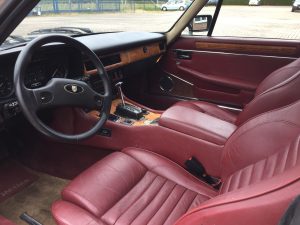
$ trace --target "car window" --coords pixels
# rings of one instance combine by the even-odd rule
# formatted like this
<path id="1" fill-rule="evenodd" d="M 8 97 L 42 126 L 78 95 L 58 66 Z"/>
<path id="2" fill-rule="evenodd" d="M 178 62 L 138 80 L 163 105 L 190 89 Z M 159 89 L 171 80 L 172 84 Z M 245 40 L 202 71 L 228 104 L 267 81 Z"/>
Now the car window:
<path id="1" fill-rule="evenodd" d="M 176 1 L 183 3 L 179 5 L 174 5 L 175 1 L 171 1 L 157 0 L 153 1 L 139 0 L 122 1 L 110 0 L 101 1 L 91 0 L 41 0 L 39 3 L 14 31 L 8 39 L 2 44 L 0 48 L 4 48 L 29 41 L 38 36 L 44 34 L 51 34 L 80 35 L 93 33 L 106 32 L 133 31 L 160 32 L 165 32 L 169 30 L 178 19 L 185 11 L 189 5 L 182 2 L 186 1 Z"/>
<path id="2" fill-rule="evenodd" d="M 284 39 L 300 39 L 300 1 L 298 0 L 294 2 L 287 0 L 268 0 L 263 1 L 255 0 L 246 1 L 238 0 L 224 0 L 216 23 L 212 35 L 213 36 L 227 37 L 225 36 L 237 37 L 271 38 Z M 192 35 L 207 35 L 207 32 L 196 32 Z M 198 14 L 207 14 L 207 11 L 202 11 Z M 184 33 L 186 34 L 190 35 L 190 33 Z"/>

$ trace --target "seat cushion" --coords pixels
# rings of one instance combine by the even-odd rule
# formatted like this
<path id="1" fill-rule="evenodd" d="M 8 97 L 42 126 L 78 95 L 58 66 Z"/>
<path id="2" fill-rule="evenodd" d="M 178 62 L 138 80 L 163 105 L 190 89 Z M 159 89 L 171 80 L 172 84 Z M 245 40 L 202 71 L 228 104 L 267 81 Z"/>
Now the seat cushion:
<path id="1" fill-rule="evenodd" d="M 76 178 L 63 190 L 62 195 L 63 201 L 56 202 L 53 206 L 52 212 L 58 224 L 77 224 L 75 214 L 82 214 L 81 218 L 85 218 L 85 222 L 81 220 L 81 224 L 89 223 L 94 224 L 172 224 L 182 215 L 190 209 L 194 208 L 203 202 L 217 195 L 216 191 L 206 184 L 200 181 L 186 171 L 181 167 L 173 162 L 163 157 L 149 151 L 133 148 L 128 148 L 120 152 L 111 154 L 91 167 Z"/>

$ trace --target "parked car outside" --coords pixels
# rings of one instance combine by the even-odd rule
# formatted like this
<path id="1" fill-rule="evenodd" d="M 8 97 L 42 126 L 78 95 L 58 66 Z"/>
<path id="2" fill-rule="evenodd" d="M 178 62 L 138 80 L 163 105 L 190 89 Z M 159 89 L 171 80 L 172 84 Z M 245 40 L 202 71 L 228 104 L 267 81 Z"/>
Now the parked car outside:
<path id="1" fill-rule="evenodd" d="M 161 6 L 161 10 L 163 11 L 176 10 L 184 11 L 189 5 L 186 1 L 182 0 L 177 0 L 179 1 L 169 1 Z"/>
<path id="2" fill-rule="evenodd" d="M 259 6 L 261 4 L 261 0 L 249 0 L 249 6 Z"/>
<path id="3" fill-rule="evenodd" d="M 300 10 L 300 0 L 295 0 L 292 6 L 292 10 L 290 11 L 294 12 L 298 10 Z"/>

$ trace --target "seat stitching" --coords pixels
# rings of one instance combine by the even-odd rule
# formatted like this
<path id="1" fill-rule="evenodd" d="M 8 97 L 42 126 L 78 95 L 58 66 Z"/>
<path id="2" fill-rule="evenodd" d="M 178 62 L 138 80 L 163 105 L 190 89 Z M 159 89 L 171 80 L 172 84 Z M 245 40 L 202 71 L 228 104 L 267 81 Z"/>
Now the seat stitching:
<path id="1" fill-rule="evenodd" d="M 250 166 L 250 179 L 249 177 L 247 185 L 251 184 L 252 176 L 253 178 L 253 172 L 254 166 L 252 163 Z"/>
<path id="2" fill-rule="evenodd" d="M 292 76 L 278 84 L 274 86 L 263 92 L 257 96 L 255 97 L 258 97 L 272 91 L 284 86 L 290 83 L 296 79 L 300 74 L 300 72 L 295 73 L 293 76 Z"/>
<path id="3" fill-rule="evenodd" d="M 275 156 L 275 163 L 273 163 L 273 166 L 271 163 L 272 167 L 272 173 L 270 173 L 270 178 L 274 176 L 275 171 L 276 167 L 277 164 L 278 166 L 277 162 L 278 164 L 278 158 L 279 154 L 277 154 L 279 153 L 275 154 L 274 158 Z M 268 157 L 268 159 L 272 158 L 272 156 L 270 157 Z"/>
<path id="4" fill-rule="evenodd" d="M 281 174 L 284 170 L 285 171 L 287 163 L 287 161 L 291 152 L 290 149 L 290 144 L 288 148 L 284 153 L 284 155 L 281 159 L 283 160 L 282 171 L 280 171 Z M 294 167 L 294 164 L 293 165 Z"/>
<path id="5" fill-rule="evenodd" d="M 132 188 L 122 197 L 118 200 L 108 209 L 104 212 L 101 218 L 103 221 L 102 217 L 107 213 L 118 204 L 118 202 L 122 200 L 126 195 L 140 183 L 142 179 L 144 179 L 146 175 L 148 172 L 148 171 L 143 175 L 145 176 L 142 176 Z M 151 181 L 150 186 L 151 184 L 151 183 L 154 181 Z M 152 179 L 155 180 L 155 179 L 156 178 Z"/>
<path id="6" fill-rule="evenodd" d="M 240 122 L 239 128 L 243 126 L 249 121 L 254 120 L 254 119 L 259 117 L 262 116 L 266 115 L 266 114 L 278 111 L 283 110 L 299 102 L 299 100 L 297 100 L 287 105 L 285 105 L 281 107 L 273 109 L 270 110 L 256 115 L 250 118 L 249 118 L 241 123 Z M 253 103 L 251 102 L 255 100 L 254 99 L 249 103 L 247 105 L 242 112 L 244 112 L 246 108 L 251 103 Z M 236 120 L 239 121 L 239 118 Z"/>
<path id="7" fill-rule="evenodd" d="M 162 207 L 164 203 L 169 197 L 171 193 L 172 193 L 175 188 L 177 184 L 173 182 L 174 185 L 173 186 L 171 190 L 168 195 L 167 194 L 163 202 L 160 206 L 154 213 L 150 219 L 149 221 L 148 219 L 148 223 L 147 221 L 148 224 L 151 219 L 152 218 L 155 216 Z"/>
<path id="8" fill-rule="evenodd" d="M 174 205 L 171 211 L 170 212 L 170 213 L 167 217 L 162 224 L 164 224 L 168 219 L 176 207 L 177 205 L 180 201 L 188 189 L 185 189 L 183 193 L 182 193 L 180 197 Z"/>
<path id="9" fill-rule="evenodd" d="M 190 210 L 191 207 L 196 198 L 197 198 L 198 194 L 194 192 L 195 193 L 195 197 L 194 197 L 189 205 L 189 206 L 185 212 L 185 213 L 189 210 Z"/>
<path id="10" fill-rule="evenodd" d="M 273 78 L 273 76 L 269 76 L 272 74 L 276 72 L 276 74 L 285 70 L 293 69 L 296 68 L 294 69 L 300 68 L 300 66 L 287 66 L 285 67 L 280 68 L 277 70 L 273 71 L 270 75 L 266 77 L 266 79 L 262 81 L 262 83 L 266 83 L 266 81 L 271 80 L 269 79 Z M 266 90 L 267 91 L 272 88 L 272 87 Z"/>
<path id="11" fill-rule="evenodd" d="M 160 189 L 156 194 L 156 196 L 154 196 L 154 198 L 152 198 L 150 202 L 145 206 L 144 207 L 135 217 L 136 218 L 133 218 L 132 222 L 129 223 L 132 224 L 138 217 L 144 210 L 145 212 L 145 209 L 147 209 L 153 201 L 157 195 L 161 192 L 162 192 L 163 185 L 164 186 L 167 182 L 168 180 L 164 178 L 165 179 L 163 183 L 160 188 Z"/>
<path id="12" fill-rule="evenodd" d="M 293 165 L 296 165 L 298 160 L 299 146 L 299 137 L 298 139 L 298 143 L 297 141 L 295 148 L 296 146 L 295 150 L 296 148 L 296 152 L 295 163 L 294 161 Z"/>
<path id="13" fill-rule="evenodd" d="M 164 202 L 163 202 L 159 208 L 152 217 L 147 223 L 148 224 L 156 215 L 160 210 L 166 203 L 172 193 L 176 187 L 177 186 L 179 185 L 175 183 L 175 184 L 172 189 L 169 193 L 167 197 Z"/>
<path id="14" fill-rule="evenodd" d="M 236 137 L 235 138 L 237 139 L 256 128 L 257 128 L 264 125 L 269 124 L 274 124 L 275 122 L 280 123 L 284 123 L 284 124 L 299 128 L 300 126 L 299 124 L 293 123 L 293 122 L 282 119 L 280 120 L 276 120 L 260 123 L 242 132 Z"/>
<path id="15" fill-rule="evenodd" d="M 135 201 L 131 203 L 129 207 L 117 218 L 116 219 L 114 224 L 119 220 L 121 216 L 122 216 L 133 206 L 146 191 L 149 190 L 149 189 L 157 178 L 158 177 L 155 173 L 156 176 L 149 185 L 144 192 L 140 193 L 142 194 L 140 195 L 139 196 Z M 118 202 L 126 196 L 125 194 L 125 196 L 118 201 Z"/>
<path id="16" fill-rule="evenodd" d="M 143 151 L 150 153 L 158 157 L 162 158 L 171 164 L 180 169 L 189 177 L 190 177 L 196 182 L 198 182 L 202 184 L 210 190 L 213 191 L 212 187 L 208 185 L 208 184 L 189 173 L 181 166 L 175 162 L 169 159 L 154 152 L 148 151 L 150 150 L 143 149 Z M 152 171 L 153 168 L 151 168 L 147 171 L 150 171 L 155 174 L 157 175 L 157 173 Z M 141 163 L 140 161 L 133 156 L 129 154 L 132 157 L 137 161 Z M 176 183 L 175 181 L 168 179 L 169 180 L 175 183 Z M 167 179 L 167 178 L 161 175 L 158 176 L 161 176 Z M 210 196 L 206 196 L 210 198 L 212 197 Z M 133 149 L 136 149 L 140 151 L 140 150 L 136 148 Z M 188 188 L 184 186 L 182 186 L 185 188 Z"/>
<path id="17" fill-rule="evenodd" d="M 299 140 L 300 142 L 299 138 L 300 140 L 300 136 L 298 136 L 298 140 L 296 140 L 296 147 L 295 145 L 296 153 L 296 157 L 295 158 L 296 160 L 294 164 L 296 165 L 298 160 L 299 148 Z"/>

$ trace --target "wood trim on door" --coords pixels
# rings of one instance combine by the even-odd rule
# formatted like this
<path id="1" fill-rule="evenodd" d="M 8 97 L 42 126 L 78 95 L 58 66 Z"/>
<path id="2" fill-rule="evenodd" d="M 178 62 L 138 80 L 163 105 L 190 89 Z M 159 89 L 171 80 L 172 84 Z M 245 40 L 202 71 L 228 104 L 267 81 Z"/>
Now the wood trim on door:
<path id="1" fill-rule="evenodd" d="M 254 44 L 232 43 L 226 43 L 206 42 L 199 41 L 194 43 L 197 50 L 210 51 L 228 52 L 237 53 L 245 53 L 271 55 L 276 55 L 293 56 L 298 53 L 298 48 L 295 46 L 286 46 L 266 45 Z"/>

